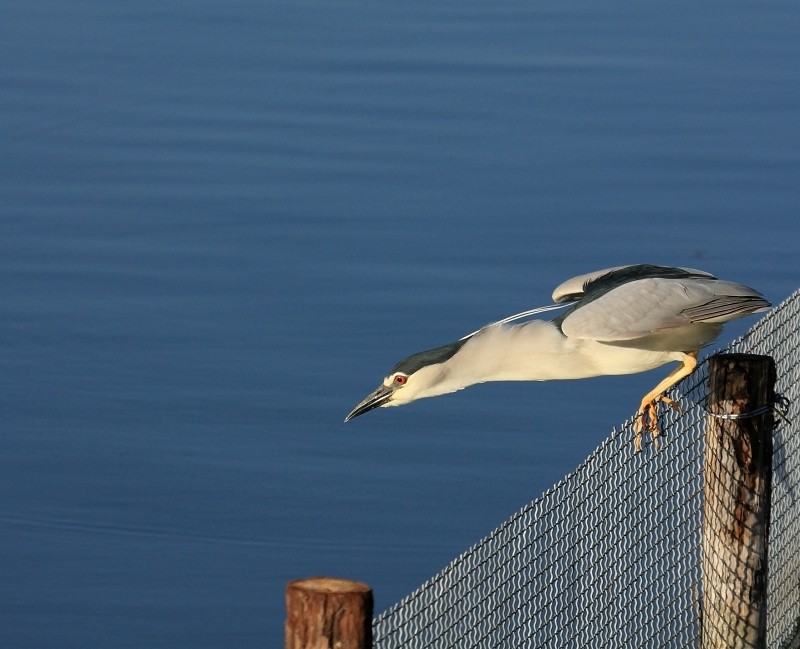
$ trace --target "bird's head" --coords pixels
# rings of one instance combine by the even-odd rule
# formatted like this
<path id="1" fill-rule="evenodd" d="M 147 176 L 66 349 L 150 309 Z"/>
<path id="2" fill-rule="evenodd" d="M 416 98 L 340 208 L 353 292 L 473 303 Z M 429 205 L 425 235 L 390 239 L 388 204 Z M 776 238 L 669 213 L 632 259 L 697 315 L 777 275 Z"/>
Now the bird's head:
<path id="1" fill-rule="evenodd" d="M 460 340 L 453 343 L 414 354 L 396 364 L 380 385 L 360 402 L 345 418 L 345 422 L 376 408 L 403 405 L 421 398 L 430 397 L 454 391 L 464 386 L 455 386 L 448 380 L 449 370 L 447 363 L 463 346 L 468 340 Z"/>

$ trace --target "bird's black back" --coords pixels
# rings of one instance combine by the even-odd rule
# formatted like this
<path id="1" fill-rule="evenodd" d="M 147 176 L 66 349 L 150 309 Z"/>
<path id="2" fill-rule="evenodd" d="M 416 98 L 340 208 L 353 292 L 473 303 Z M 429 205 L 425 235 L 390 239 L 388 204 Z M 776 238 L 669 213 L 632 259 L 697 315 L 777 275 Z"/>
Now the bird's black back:
<path id="1" fill-rule="evenodd" d="M 573 306 L 552 321 L 560 328 L 563 322 L 571 313 L 594 300 L 623 285 L 637 280 L 657 278 L 666 279 L 718 279 L 708 273 L 698 272 L 676 267 L 667 267 L 648 264 L 636 264 L 610 271 L 585 283 L 582 292 L 562 297 L 562 301 L 577 300 Z"/>

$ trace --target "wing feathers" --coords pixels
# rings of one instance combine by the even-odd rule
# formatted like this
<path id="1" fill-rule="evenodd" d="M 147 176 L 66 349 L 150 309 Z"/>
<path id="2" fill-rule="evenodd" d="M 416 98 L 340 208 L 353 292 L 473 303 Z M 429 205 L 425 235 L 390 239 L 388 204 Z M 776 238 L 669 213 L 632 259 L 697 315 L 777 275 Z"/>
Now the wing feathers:
<path id="1" fill-rule="evenodd" d="M 755 312 L 769 306 L 769 302 L 760 297 L 746 296 L 725 296 L 697 306 L 685 309 L 681 312 L 691 323 L 700 322 L 723 322 L 737 317 Z"/>
<path id="2" fill-rule="evenodd" d="M 565 336 L 607 342 L 632 341 L 696 323 L 722 323 L 768 307 L 769 303 L 756 291 L 742 285 L 697 275 L 686 278 L 667 278 L 659 277 L 633 280 L 619 285 L 597 296 L 588 293 L 560 323 Z"/>

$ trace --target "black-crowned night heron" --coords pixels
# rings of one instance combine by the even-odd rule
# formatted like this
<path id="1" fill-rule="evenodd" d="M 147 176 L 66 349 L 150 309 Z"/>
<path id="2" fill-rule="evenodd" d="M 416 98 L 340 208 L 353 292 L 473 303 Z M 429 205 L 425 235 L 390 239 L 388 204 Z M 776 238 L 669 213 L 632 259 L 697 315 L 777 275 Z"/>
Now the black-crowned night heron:
<path id="1" fill-rule="evenodd" d="M 404 405 L 418 399 L 450 393 L 474 384 L 492 381 L 538 381 L 639 373 L 676 360 L 680 365 L 643 397 L 635 419 L 636 445 L 639 449 L 643 430 L 658 436 L 658 402 L 680 408 L 663 393 L 695 369 L 699 350 L 718 336 L 725 322 L 767 309 L 771 305 L 757 290 L 718 278 L 699 270 L 639 264 L 616 267 L 576 276 L 557 287 L 553 294 L 554 305 L 523 312 L 488 325 L 452 343 L 412 355 L 396 364 L 380 385 L 347 415 L 345 422 L 379 407 Z M 509 324 L 562 306 L 568 310 L 551 321 L 537 319 L 515 324 Z"/>

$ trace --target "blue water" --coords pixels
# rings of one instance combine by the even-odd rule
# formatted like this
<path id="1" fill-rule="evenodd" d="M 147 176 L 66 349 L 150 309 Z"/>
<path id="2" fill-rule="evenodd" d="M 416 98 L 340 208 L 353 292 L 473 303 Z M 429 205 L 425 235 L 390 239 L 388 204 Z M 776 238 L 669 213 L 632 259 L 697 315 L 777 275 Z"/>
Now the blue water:
<path id="1" fill-rule="evenodd" d="M 499 2 L 251 2 L 5 0 L 0 21 L 0 329 L 2 340 L 0 380 L 0 647 L 260 647 L 281 644 L 285 582 L 321 573 L 364 580 L 374 587 L 378 612 L 396 601 L 580 463 L 664 373 L 545 384 L 488 385 L 398 409 L 376 411 L 345 425 L 341 420 L 397 360 L 413 352 L 456 339 L 489 321 L 548 301 L 552 287 L 574 274 L 636 260 L 696 267 L 755 286 L 776 302 L 800 285 L 800 39 L 800 6 L 793 2 L 659 3 Z M 720 345 L 747 325 L 735 325 Z"/>

